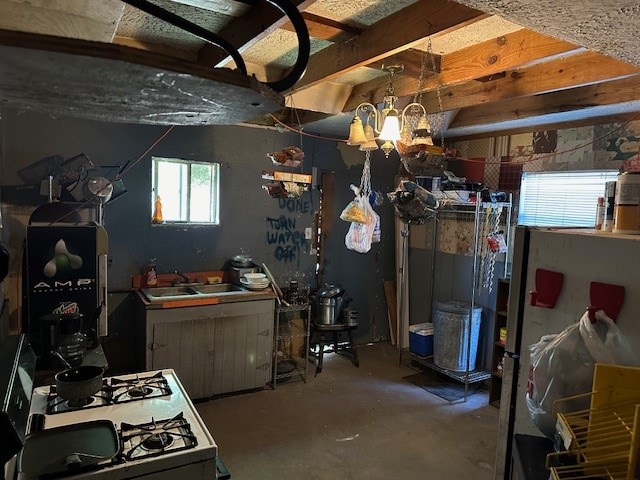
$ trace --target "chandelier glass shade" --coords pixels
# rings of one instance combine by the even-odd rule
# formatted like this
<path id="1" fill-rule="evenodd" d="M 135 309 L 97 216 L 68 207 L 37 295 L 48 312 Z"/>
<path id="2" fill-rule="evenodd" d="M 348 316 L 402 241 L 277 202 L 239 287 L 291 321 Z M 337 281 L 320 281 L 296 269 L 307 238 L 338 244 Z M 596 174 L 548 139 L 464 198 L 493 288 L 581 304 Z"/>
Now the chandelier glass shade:
<path id="1" fill-rule="evenodd" d="M 403 65 L 390 65 L 381 67 L 390 74 L 389 85 L 385 93 L 381 110 L 371 103 L 365 102 L 358 105 L 355 110 L 353 119 L 350 125 L 348 145 L 360 145 L 360 150 L 369 151 L 377 149 L 376 139 L 383 142 L 380 147 L 387 157 L 393 149 L 398 149 L 398 142 L 402 143 L 405 147 L 413 145 L 434 145 L 431 136 L 431 129 L 424 106 L 419 102 L 415 101 L 406 105 L 401 111 L 395 108 L 395 102 L 399 99 L 394 95 L 393 78 L 394 74 L 403 70 Z M 361 113 L 366 115 L 366 127 L 360 117 Z"/>
<path id="2" fill-rule="evenodd" d="M 379 110 L 371 103 L 361 103 L 356 109 L 350 127 L 348 145 L 359 145 L 361 150 L 365 150 L 361 145 L 367 144 L 367 150 L 374 150 L 371 135 L 378 134 L 376 138 L 384 142 L 380 148 L 384 151 L 386 156 L 394 149 L 399 141 L 406 145 L 433 145 L 430 125 L 425 108 L 422 104 L 415 102 L 409 104 L 399 111 L 394 107 L 395 96 L 391 99 L 385 96 L 385 108 Z M 365 113 L 367 120 L 365 128 L 359 113 Z"/>

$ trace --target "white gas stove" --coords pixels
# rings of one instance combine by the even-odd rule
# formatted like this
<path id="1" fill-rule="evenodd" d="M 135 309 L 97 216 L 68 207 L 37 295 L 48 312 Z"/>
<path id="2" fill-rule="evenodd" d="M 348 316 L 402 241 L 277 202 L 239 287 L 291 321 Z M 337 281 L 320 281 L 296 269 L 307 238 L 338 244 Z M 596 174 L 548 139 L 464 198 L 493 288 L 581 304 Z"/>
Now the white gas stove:
<path id="1" fill-rule="evenodd" d="M 29 434 L 64 426 L 73 431 L 72 425 L 103 420 L 108 420 L 114 423 L 120 445 L 118 453 L 112 458 L 103 460 L 77 471 L 71 467 L 62 475 L 56 474 L 57 478 L 74 479 L 106 479 L 113 480 L 138 478 L 150 475 L 155 479 L 183 478 L 196 480 L 200 479 L 215 480 L 217 446 L 172 369 L 159 371 L 112 377 L 103 380 L 103 389 L 90 398 L 73 403 L 59 398 L 54 386 L 37 387 L 33 389 L 29 413 Z M 18 480 L 32 478 L 26 474 L 18 474 Z"/>

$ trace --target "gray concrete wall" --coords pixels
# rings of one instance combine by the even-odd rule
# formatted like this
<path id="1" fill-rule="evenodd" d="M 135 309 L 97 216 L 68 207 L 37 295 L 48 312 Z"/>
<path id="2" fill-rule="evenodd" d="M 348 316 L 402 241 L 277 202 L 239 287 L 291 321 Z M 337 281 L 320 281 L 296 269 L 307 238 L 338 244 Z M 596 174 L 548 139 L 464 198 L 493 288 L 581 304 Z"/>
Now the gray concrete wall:
<path id="1" fill-rule="evenodd" d="M 314 166 L 320 171 L 334 171 L 360 175 L 363 166 L 344 162 L 335 142 L 279 133 L 273 130 L 231 126 L 176 127 L 130 170 L 123 177 L 127 192 L 105 206 L 105 224 L 109 237 L 110 334 L 106 342 L 116 342 L 118 352 L 126 356 L 131 343 L 133 315 L 125 290 L 131 287 L 131 276 L 141 273 L 150 258 L 157 258 L 158 272 L 209 270 L 222 268 L 226 260 L 238 253 L 251 254 L 255 262 L 265 262 L 278 281 L 285 284 L 292 278 L 315 287 L 315 255 L 310 255 L 310 241 L 293 241 L 284 236 L 272 244 L 273 234 L 280 233 L 278 219 L 284 219 L 292 231 L 303 233 L 305 228 L 313 225 L 313 214 L 318 209 L 319 191 L 314 189 L 296 200 L 272 199 L 261 186 L 268 182 L 261 179 L 261 171 L 275 168 L 265 154 L 290 145 L 301 145 L 305 153 L 302 171 L 310 174 Z M 67 158 L 83 153 L 99 168 L 89 174 L 111 177 L 128 161 L 132 163 L 166 131 L 167 127 L 102 123 L 70 119 L 52 119 L 46 115 L 2 109 L 1 187 L 16 196 L 16 186 L 24 186 L 17 171 L 55 154 Z M 216 162 L 221 164 L 220 226 L 181 227 L 151 225 L 151 159 L 152 155 Z M 23 195 L 27 202 L 11 203 L 5 194 L 2 210 L 4 220 L 3 239 L 12 249 L 12 274 L 9 284 L 14 324 L 17 316 L 20 251 L 29 215 L 36 206 L 45 202 L 45 197 L 39 196 L 36 188 Z M 397 168 L 397 159 L 385 161 L 380 153 L 380 160 L 372 162 L 372 173 L 376 175 Z M 372 341 L 367 319 L 359 319 L 363 325 L 360 341 Z M 387 261 L 381 276 L 387 278 L 393 276 L 393 264 Z M 384 297 L 377 299 L 376 311 L 385 311 Z M 393 244 L 388 242 L 382 247 L 389 250 L 388 258 L 393 259 Z M 393 184 L 382 186 L 384 193 L 393 189 Z M 382 228 L 392 229 L 392 222 L 388 221 Z M 128 362 L 122 360 L 120 368 L 126 370 Z M 372 255 L 364 261 L 376 261 Z"/>

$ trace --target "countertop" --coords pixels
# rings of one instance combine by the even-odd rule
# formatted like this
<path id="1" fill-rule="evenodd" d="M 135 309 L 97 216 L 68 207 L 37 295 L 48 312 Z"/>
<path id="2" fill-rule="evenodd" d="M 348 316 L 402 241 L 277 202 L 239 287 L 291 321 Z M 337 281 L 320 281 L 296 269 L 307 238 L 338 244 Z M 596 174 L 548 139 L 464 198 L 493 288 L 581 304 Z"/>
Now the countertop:
<path id="1" fill-rule="evenodd" d="M 226 294 L 218 294 L 214 296 L 202 296 L 194 298 L 182 298 L 178 300 L 169 300 L 162 302 L 150 302 L 140 290 L 135 290 L 138 296 L 145 306 L 146 309 L 162 309 L 188 307 L 207 305 L 213 305 L 225 303 L 233 303 L 251 301 L 273 299 L 277 298 L 271 287 L 266 289 L 258 291 L 252 291 L 248 290 L 241 292 L 237 292 Z"/>

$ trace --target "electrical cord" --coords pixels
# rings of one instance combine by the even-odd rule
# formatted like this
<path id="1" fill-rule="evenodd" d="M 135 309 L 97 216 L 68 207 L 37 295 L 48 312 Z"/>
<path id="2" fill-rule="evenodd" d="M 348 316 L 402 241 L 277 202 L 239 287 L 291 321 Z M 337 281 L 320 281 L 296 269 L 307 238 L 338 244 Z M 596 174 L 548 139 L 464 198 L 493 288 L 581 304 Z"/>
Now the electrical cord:
<path id="1" fill-rule="evenodd" d="M 142 160 L 151 150 L 173 130 L 174 126 L 173 124 L 166 129 L 164 133 L 153 142 L 134 162 L 129 165 L 130 161 L 127 162 L 116 176 L 114 180 L 119 180 L 127 172 Z M 108 181 L 106 185 L 99 190 L 91 197 L 83 202 L 78 206 L 48 224 L 49 226 L 60 221 L 73 214 L 78 212 L 83 208 L 90 204 L 92 204 L 94 199 L 98 198 L 99 194 L 105 189 L 109 187 L 114 182 Z"/>

